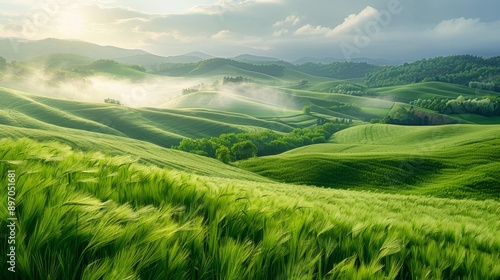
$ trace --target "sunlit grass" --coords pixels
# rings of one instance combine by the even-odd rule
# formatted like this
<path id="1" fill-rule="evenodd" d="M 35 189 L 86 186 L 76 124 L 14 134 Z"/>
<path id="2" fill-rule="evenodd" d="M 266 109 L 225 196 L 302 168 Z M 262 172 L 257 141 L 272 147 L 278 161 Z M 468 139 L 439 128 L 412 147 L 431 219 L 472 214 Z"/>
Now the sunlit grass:
<path id="1" fill-rule="evenodd" d="M 16 168 L 18 176 L 18 275 L 24 279 L 336 279 L 421 279 L 425 277 L 436 279 L 498 279 L 500 275 L 500 203 L 492 201 L 474 201 L 343 191 L 279 184 L 201 177 L 139 164 L 132 157 L 109 157 L 99 153 L 74 152 L 58 143 L 37 143 L 31 140 L 5 140 L 0 140 L 1 180 L 5 181 L 5 169 Z M 0 227 L 5 228 L 7 209 L 3 202 L 0 206 Z M 7 190 L 1 189 L 1 196 L 5 198 Z M 6 271 L 5 264 L 0 268 Z"/>

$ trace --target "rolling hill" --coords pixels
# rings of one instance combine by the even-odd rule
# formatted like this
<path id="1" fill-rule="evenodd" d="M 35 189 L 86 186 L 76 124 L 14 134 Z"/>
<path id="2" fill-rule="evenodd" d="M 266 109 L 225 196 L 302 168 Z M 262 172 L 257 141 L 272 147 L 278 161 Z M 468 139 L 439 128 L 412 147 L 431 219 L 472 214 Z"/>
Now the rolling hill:
<path id="1" fill-rule="evenodd" d="M 448 279 L 497 279 L 500 275 L 500 267 L 497 261 L 500 248 L 500 203 L 496 201 L 476 201 L 326 189 L 241 179 L 206 177 L 140 164 L 128 157 L 118 156 L 113 157 L 97 152 L 79 152 L 59 143 L 34 141 L 27 139 L 0 139 L 0 179 L 16 178 L 17 241 L 16 246 L 17 265 L 15 275 L 25 279 L 40 279 L 49 275 L 58 279 L 88 278 L 185 279 L 219 279 L 225 277 L 244 279 L 421 279 L 430 275 Z M 7 228 L 9 213 L 6 204 L 0 204 L 0 227 Z M 204 161 L 206 167 L 214 166 L 229 171 L 215 162 Z M 0 196 L 7 198 L 7 188 L 1 188 Z M 8 263 L 3 261 L 0 268 L 6 271 Z"/>
<path id="2" fill-rule="evenodd" d="M 5 38 L 0 40 L 0 52 L 3 57 L 10 61 L 23 61 L 32 59 L 41 56 L 55 54 L 71 54 L 89 57 L 95 59 L 114 59 L 122 57 L 145 54 L 147 54 L 147 52 L 140 50 L 131 50 L 110 46 L 102 46 L 81 41 L 69 40 L 63 40 L 51 38 L 36 41 L 22 40 L 14 38 Z"/>
<path id="3" fill-rule="evenodd" d="M 151 109 L 145 108 L 137 109 L 110 104 L 89 103 L 50 98 L 5 88 L 0 88 L 0 98 L 4 101 L 0 105 L 0 124 L 18 127 L 37 129 L 42 129 L 50 131 L 63 131 L 70 129 L 89 131 L 147 141 L 165 147 L 176 145 L 185 137 L 194 138 L 217 136 L 223 133 L 250 131 L 261 129 L 272 129 L 278 131 L 291 131 L 291 127 L 284 124 L 271 121 L 261 120 L 247 115 L 203 110 L 183 110 Z M 267 110 L 274 110 L 277 108 L 271 107 Z"/>
<path id="4" fill-rule="evenodd" d="M 440 98 L 456 98 L 461 95 L 468 98 L 475 98 L 489 96 L 498 96 L 500 94 L 494 92 L 470 88 L 465 86 L 441 82 L 427 82 L 425 83 L 420 83 L 397 86 L 384 87 L 369 89 L 372 91 L 380 95 L 380 97 L 389 100 L 403 102 L 409 102 L 419 98 L 425 99 Z"/>
<path id="5" fill-rule="evenodd" d="M 491 199 L 500 199 L 500 178 L 495 170 L 500 168 L 497 148 L 500 143 L 499 126 L 463 125 L 454 125 L 431 127 L 409 127 L 386 125 L 365 125 L 351 128 L 334 134 L 330 144 L 314 145 L 293 150 L 280 155 L 241 161 L 238 166 L 261 175 L 283 182 L 305 184 L 344 189 L 357 189 L 410 194 L 431 195 L 442 197 Z"/>

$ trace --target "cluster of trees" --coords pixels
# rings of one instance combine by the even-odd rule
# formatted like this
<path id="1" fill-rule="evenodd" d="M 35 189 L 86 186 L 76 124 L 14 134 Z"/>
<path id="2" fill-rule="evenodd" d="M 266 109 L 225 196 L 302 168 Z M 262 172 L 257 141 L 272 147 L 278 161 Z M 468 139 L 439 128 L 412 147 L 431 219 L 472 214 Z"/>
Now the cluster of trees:
<path id="1" fill-rule="evenodd" d="M 400 107 L 378 122 L 385 124 L 409 125 L 430 125 L 431 121 L 427 115 L 422 116 L 418 115 L 411 107 L 408 111 L 405 107 Z M 372 124 L 376 121 L 372 120 Z"/>
<path id="2" fill-rule="evenodd" d="M 139 65 L 135 65 L 136 64 L 132 65 L 129 65 L 127 66 L 133 69 L 137 70 L 141 72 L 147 72 L 147 69 L 144 67 Z"/>
<path id="3" fill-rule="evenodd" d="M 500 82 L 482 82 L 472 81 L 474 82 L 469 82 L 469 86 L 470 88 L 486 90 L 493 91 L 500 91 Z"/>
<path id="4" fill-rule="evenodd" d="M 3 70 L 7 65 L 7 60 L 3 57 L 0 56 L 0 70 Z"/>
<path id="5" fill-rule="evenodd" d="M 357 96 L 374 95 L 364 90 L 366 89 L 361 86 L 352 84 L 339 84 L 329 91 L 331 92 L 343 94 Z"/>
<path id="6" fill-rule="evenodd" d="M 223 77 L 223 81 L 222 84 L 224 85 L 231 84 L 248 83 L 252 82 L 252 80 L 248 78 L 240 76 L 236 76 L 238 77 Z"/>
<path id="7" fill-rule="evenodd" d="M 475 114 L 486 116 L 500 116 L 500 97 L 477 98 L 473 99 L 467 99 L 460 95 L 457 99 L 440 99 L 436 98 L 430 99 L 420 99 L 410 102 L 410 104 L 416 106 L 432 110 L 437 111 L 444 114 Z"/>
<path id="8" fill-rule="evenodd" d="M 365 84 L 371 87 L 388 86 L 433 81 L 439 81 L 465 85 L 469 85 L 470 82 L 492 82 L 499 81 L 500 69 L 500 57 L 485 58 L 469 55 L 460 55 L 456 56 L 439 57 L 428 59 L 424 59 L 411 63 L 406 63 L 401 66 L 396 66 L 386 67 L 372 73 L 368 73 L 365 79 Z"/>
<path id="9" fill-rule="evenodd" d="M 353 103 L 349 104 L 342 103 L 339 105 L 335 105 L 330 107 L 330 109 L 336 112 L 338 112 L 349 115 L 359 115 L 363 113 L 362 108 L 357 105 Z"/>
<path id="10" fill-rule="evenodd" d="M 325 142 L 333 133 L 349 127 L 348 123 L 340 124 L 334 124 L 329 122 L 314 128 L 297 128 L 290 133 L 285 135 L 274 132 L 270 130 L 257 132 L 235 133 L 223 134 L 217 137 L 197 139 L 197 140 L 186 138 L 181 141 L 179 145 L 172 148 L 218 159 L 226 163 L 237 160 L 242 160 L 258 156 L 262 156 L 278 154 L 295 148 L 307 145 Z"/>
<path id="11" fill-rule="evenodd" d="M 349 62 L 335 62 L 328 64 L 323 64 L 307 63 L 299 65 L 293 66 L 292 69 L 309 74 L 318 76 L 334 78 L 342 79 L 361 78 L 368 74 L 378 70 L 380 66 L 373 65 L 365 63 Z"/>
<path id="12" fill-rule="evenodd" d="M 303 86 L 307 85 L 309 81 L 305 79 L 301 79 L 300 81 L 299 79 L 299 86 Z"/>
<path id="13" fill-rule="evenodd" d="M 107 98 L 103 101 L 106 103 L 111 104 L 122 105 L 120 101 L 116 99 Z"/>
<path id="14" fill-rule="evenodd" d="M 115 66 L 119 65 L 119 63 L 117 61 L 108 59 L 100 59 L 98 60 L 97 60 L 88 65 L 86 68 L 91 69 L 104 69 Z"/>
<path id="15" fill-rule="evenodd" d="M 182 90 L 182 95 L 186 95 L 192 93 L 213 89 L 217 87 L 218 87 L 219 81 L 215 81 L 211 86 L 204 83 L 201 83 L 197 85 L 193 86 L 189 88 L 186 88 Z"/>

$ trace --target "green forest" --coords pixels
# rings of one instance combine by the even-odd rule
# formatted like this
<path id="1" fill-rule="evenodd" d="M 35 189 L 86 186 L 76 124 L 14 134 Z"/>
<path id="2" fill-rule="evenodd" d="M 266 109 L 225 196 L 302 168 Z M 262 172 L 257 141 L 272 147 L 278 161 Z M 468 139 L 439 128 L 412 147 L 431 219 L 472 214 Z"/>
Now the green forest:
<path id="1" fill-rule="evenodd" d="M 400 66 L 388 66 L 366 75 L 365 82 L 367 86 L 374 87 L 390 86 L 433 81 L 437 81 L 465 85 L 470 85 L 475 88 L 484 84 L 482 83 L 487 83 L 488 87 L 496 91 L 500 91 L 500 57 L 484 58 L 471 55 L 453 56 L 439 57 L 424 59 L 409 63 L 405 63 Z"/>

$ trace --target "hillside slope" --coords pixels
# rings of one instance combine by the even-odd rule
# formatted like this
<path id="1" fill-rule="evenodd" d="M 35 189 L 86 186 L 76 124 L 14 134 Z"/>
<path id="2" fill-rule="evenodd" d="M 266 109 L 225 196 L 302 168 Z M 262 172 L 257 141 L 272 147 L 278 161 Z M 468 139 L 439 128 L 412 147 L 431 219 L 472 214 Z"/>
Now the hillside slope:
<path id="1" fill-rule="evenodd" d="M 453 125 L 434 127 L 410 127 L 386 125 L 363 125 L 344 130 L 333 135 L 330 144 L 313 145 L 290 151 L 280 155 L 242 161 L 238 166 L 261 175 L 283 182 L 306 184 L 339 188 L 349 188 L 412 194 L 429 195 L 444 197 L 490 199 L 500 199 L 500 177 L 497 171 L 500 167 L 500 154 L 498 150 L 500 143 L 500 126 L 460 125 Z"/>
<path id="2" fill-rule="evenodd" d="M 3 101 L 0 105 L 0 124 L 18 127 L 59 131 L 66 129 L 72 129 L 95 132 L 147 141 L 165 147 L 176 145 L 184 138 L 197 138 L 217 136 L 223 133 L 251 131 L 262 129 L 270 129 L 286 132 L 293 130 L 290 126 L 272 121 L 262 120 L 245 115 L 203 110 L 181 110 L 151 109 L 145 108 L 139 109 L 109 104 L 89 103 L 50 98 L 5 88 L 0 88 L 0 97 Z"/>
<path id="3" fill-rule="evenodd" d="M 100 153 L 83 153 L 54 142 L 40 142 L 24 139 L 16 140 L 0 139 L 0 180 L 5 182 L 13 173 L 16 179 L 17 255 L 16 277 L 24 279 L 101 279 L 243 279 L 422 279 L 431 275 L 441 279 L 498 279 L 500 272 L 498 253 L 500 249 L 500 203 L 493 201 L 472 201 L 345 191 L 261 182 L 203 177 L 137 164 L 127 158 L 104 156 Z M 5 202 L 0 207 L 0 227 L 7 227 L 8 210 Z M 7 201 L 7 188 L 0 188 L 0 196 Z M 0 269 L 7 272 L 7 262 L 1 262 Z"/>

